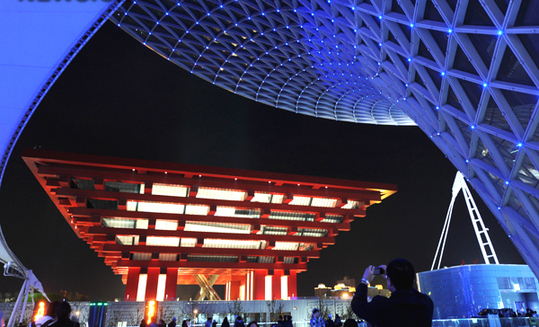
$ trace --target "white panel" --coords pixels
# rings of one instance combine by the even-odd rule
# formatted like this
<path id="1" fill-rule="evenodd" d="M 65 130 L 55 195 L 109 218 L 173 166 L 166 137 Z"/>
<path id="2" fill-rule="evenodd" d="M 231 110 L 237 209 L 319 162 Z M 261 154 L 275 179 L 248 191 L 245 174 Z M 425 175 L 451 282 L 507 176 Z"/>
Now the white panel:
<path id="1" fill-rule="evenodd" d="M 209 239 L 205 238 L 203 247 L 214 248 L 221 248 L 242 249 L 261 249 L 261 241 L 239 240 L 214 239 Z"/>
<path id="2" fill-rule="evenodd" d="M 312 199 L 311 206 L 316 207 L 323 207 L 334 208 L 336 205 L 337 201 L 336 199 L 326 198 L 316 198 L 316 197 Z"/>
<path id="3" fill-rule="evenodd" d="M 179 245 L 180 239 L 177 237 L 164 237 L 152 236 L 148 236 L 146 241 L 146 245 L 149 246 L 161 246 L 178 247 Z"/>
<path id="4" fill-rule="evenodd" d="M 137 292 L 136 301 L 143 301 L 145 300 L 145 296 L 147 283 L 147 274 L 141 274 L 139 277 L 138 287 Z"/>
<path id="5" fill-rule="evenodd" d="M 148 229 L 148 219 L 137 219 L 136 222 L 136 229 Z"/>
<path id="6" fill-rule="evenodd" d="M 177 257 L 177 254 L 173 253 L 159 253 L 159 261 L 176 261 Z"/>
<path id="7" fill-rule="evenodd" d="M 182 248 L 183 247 L 195 247 L 197 242 L 197 239 L 193 238 L 181 238 L 180 243 Z"/>
<path id="8" fill-rule="evenodd" d="M 294 251 L 298 250 L 299 246 L 299 243 L 293 242 L 276 242 L 275 245 L 274 250 L 279 250 Z"/>
<path id="9" fill-rule="evenodd" d="M 288 299 L 288 280 L 289 276 L 281 276 L 281 299 Z"/>
<path id="10" fill-rule="evenodd" d="M 184 205 L 180 204 L 169 203 L 149 202 L 138 202 L 138 207 L 137 211 L 144 212 L 167 213 L 183 214 L 184 209 Z M 129 206 L 126 208 L 131 211 L 135 209 Z"/>
<path id="11" fill-rule="evenodd" d="M 310 204 L 311 198 L 309 197 L 298 196 L 294 196 L 293 200 L 288 204 L 292 205 L 296 205 L 307 206 Z"/>
<path id="12" fill-rule="evenodd" d="M 188 188 L 185 186 L 180 185 L 168 184 L 154 183 L 152 187 L 152 195 L 160 195 L 171 196 L 186 197 Z"/>
<path id="13" fill-rule="evenodd" d="M 228 189 L 221 189 L 213 188 L 199 187 L 196 198 L 213 199 L 223 200 L 240 201 L 244 201 L 247 196 L 247 192 L 243 191 Z"/>
<path id="14" fill-rule="evenodd" d="M 161 219 L 156 219 L 155 228 L 155 230 L 173 230 L 173 231 L 177 230 L 178 225 L 178 221 L 174 221 Z"/>
<path id="15" fill-rule="evenodd" d="M 150 261 L 151 259 L 151 253 L 133 253 L 133 260 L 146 261 Z"/>
<path id="16" fill-rule="evenodd" d="M 272 277 L 274 276 L 269 275 L 267 276 L 265 276 L 265 300 L 272 300 Z"/>
<path id="17" fill-rule="evenodd" d="M 195 205 L 187 205 L 185 210 L 185 214 L 192 215 L 207 215 L 209 211 L 209 206 Z"/>
<path id="18" fill-rule="evenodd" d="M 158 301 L 164 301 L 165 290 L 166 282 L 166 274 L 160 274 L 158 277 L 158 281 L 156 299 Z"/>
<path id="19" fill-rule="evenodd" d="M 242 301 L 246 300 L 245 299 L 245 285 L 240 285 L 239 290 L 239 299 Z M 234 300 L 236 300 L 235 298 Z"/>

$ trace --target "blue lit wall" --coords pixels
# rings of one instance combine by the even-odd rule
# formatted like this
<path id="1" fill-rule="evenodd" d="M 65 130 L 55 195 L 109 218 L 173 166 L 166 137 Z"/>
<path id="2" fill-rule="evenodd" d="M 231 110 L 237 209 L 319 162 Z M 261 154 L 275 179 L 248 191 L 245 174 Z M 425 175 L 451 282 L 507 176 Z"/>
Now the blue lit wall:
<path id="1" fill-rule="evenodd" d="M 516 311 L 515 302 L 525 302 L 525 308 L 530 308 L 534 310 L 539 310 L 539 304 L 537 297 L 538 284 L 537 279 L 529 267 L 525 265 L 466 265 L 419 273 L 418 278 L 421 292 L 429 294 L 435 304 L 434 319 L 461 318 L 467 318 L 477 316 L 479 311 L 486 308 L 511 308 Z"/>

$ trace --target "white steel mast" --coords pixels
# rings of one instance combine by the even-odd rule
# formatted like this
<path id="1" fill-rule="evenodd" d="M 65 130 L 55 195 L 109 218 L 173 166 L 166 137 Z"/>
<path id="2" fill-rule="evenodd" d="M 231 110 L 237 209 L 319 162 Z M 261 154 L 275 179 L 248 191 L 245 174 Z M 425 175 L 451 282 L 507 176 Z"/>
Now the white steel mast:
<path id="1" fill-rule="evenodd" d="M 445 247 L 454 204 L 459 192 L 462 190 L 471 220 L 478 240 L 485 264 L 499 264 L 497 256 L 489 236 L 488 233 L 488 228 L 485 227 L 483 220 L 465 180 L 463 175 L 459 172 L 457 172 L 452 189 L 452 197 L 442 232 L 435 255 L 431 268 L 432 271 L 437 264 L 436 269 L 440 268 L 442 258 Z"/>

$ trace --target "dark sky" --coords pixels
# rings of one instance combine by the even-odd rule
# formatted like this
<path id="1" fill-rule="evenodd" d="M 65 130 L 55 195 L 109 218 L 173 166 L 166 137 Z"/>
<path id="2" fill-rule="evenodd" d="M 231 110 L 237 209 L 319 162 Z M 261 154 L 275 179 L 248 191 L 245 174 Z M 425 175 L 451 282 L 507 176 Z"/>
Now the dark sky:
<path id="1" fill-rule="evenodd" d="M 320 259 L 309 262 L 308 271 L 298 275 L 298 295 L 313 296 L 313 288 L 320 283 L 333 286 L 341 277 L 360 278 L 366 266 L 384 264 L 396 257 L 408 258 L 420 272 L 430 269 L 451 196 L 451 189 L 456 169 L 419 128 L 363 125 L 319 119 L 265 106 L 223 90 L 186 72 L 149 50 L 108 21 L 74 59 L 41 103 L 21 136 L 9 162 L 0 192 L 0 223 L 9 245 L 22 262 L 38 276 L 47 292 L 76 291 L 90 296 L 94 300 L 110 300 L 123 297 L 125 287 L 92 249 L 75 235 L 21 159 L 21 150 L 39 145 L 42 149 L 265 171 L 397 184 L 398 192 L 381 203 L 368 209 L 366 218 L 359 218 L 352 222 L 352 231 L 339 233 L 335 245 L 323 250 Z M 473 262 L 482 256 L 461 194 L 456 204 L 443 265 L 450 266 Z M 525 263 L 480 198 L 474 194 L 501 263 Z M 12 278 L 0 277 L 0 292 L 16 292 L 22 283 Z"/>

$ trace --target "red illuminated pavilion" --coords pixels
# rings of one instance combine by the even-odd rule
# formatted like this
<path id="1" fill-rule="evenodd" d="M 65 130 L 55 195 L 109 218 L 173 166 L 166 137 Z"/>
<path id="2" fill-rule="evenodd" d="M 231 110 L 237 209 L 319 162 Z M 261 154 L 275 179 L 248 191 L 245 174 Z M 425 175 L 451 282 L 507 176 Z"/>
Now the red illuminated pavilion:
<path id="1" fill-rule="evenodd" d="M 159 301 L 176 299 L 177 285 L 195 284 L 201 287 L 198 299 L 220 299 L 212 285 L 226 285 L 226 299 L 258 300 L 287 298 L 297 296 L 297 274 L 307 269 L 307 263 L 310 258 L 319 258 L 321 249 L 333 244 L 339 231 L 348 231 L 353 217 L 364 217 L 367 207 L 380 201 L 396 192 L 395 185 L 295 175 L 107 157 L 36 150 L 24 150 L 23 157 L 26 163 L 77 235 L 88 243 L 122 279 L 126 286 L 125 301 L 155 299 Z"/>

